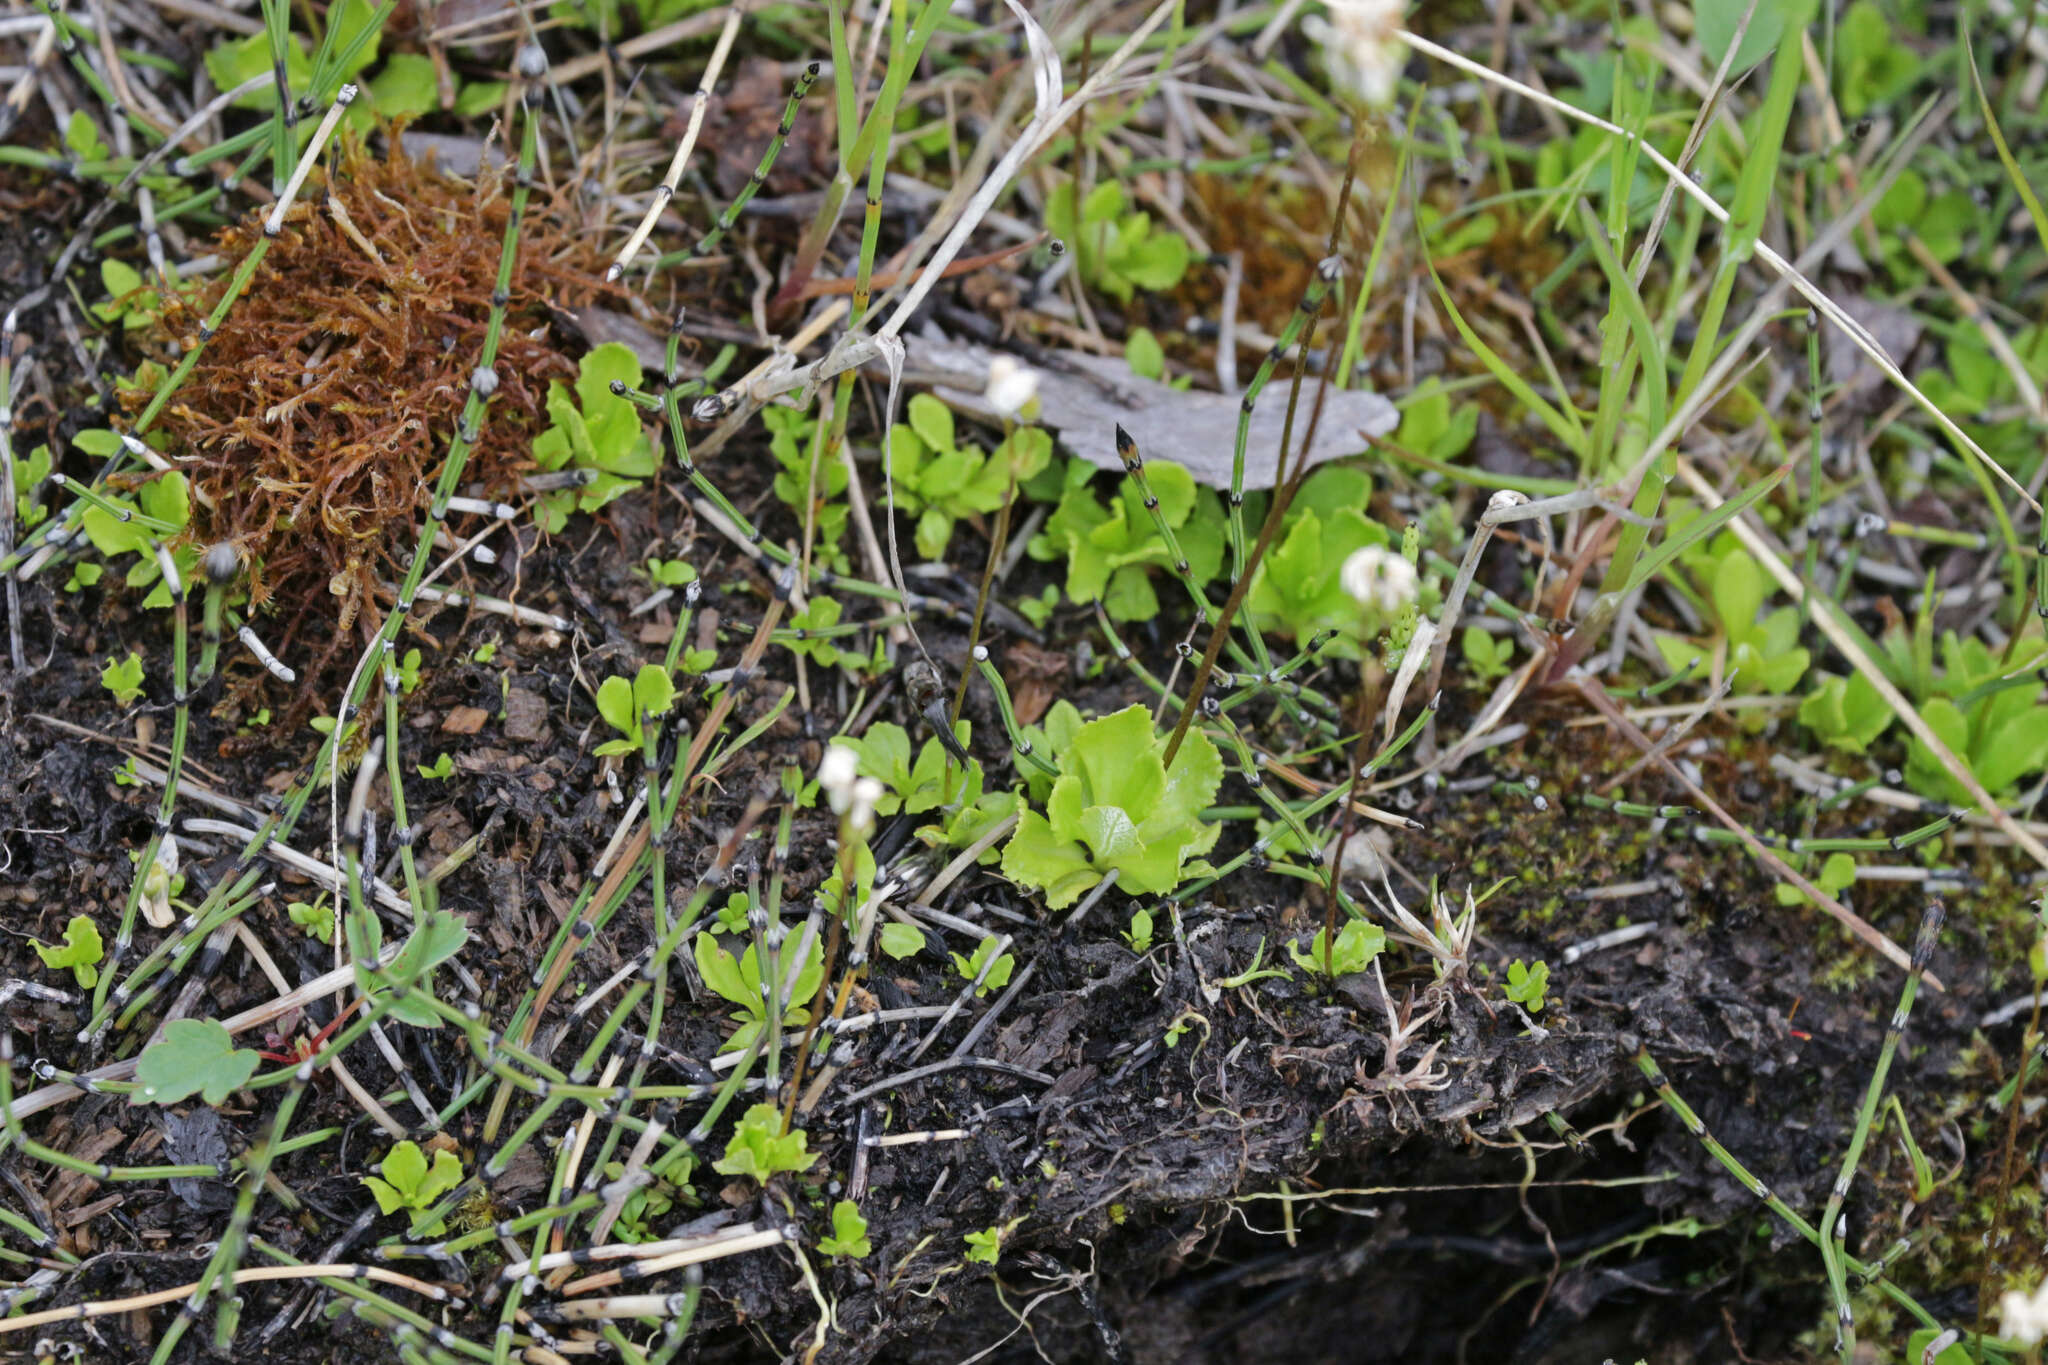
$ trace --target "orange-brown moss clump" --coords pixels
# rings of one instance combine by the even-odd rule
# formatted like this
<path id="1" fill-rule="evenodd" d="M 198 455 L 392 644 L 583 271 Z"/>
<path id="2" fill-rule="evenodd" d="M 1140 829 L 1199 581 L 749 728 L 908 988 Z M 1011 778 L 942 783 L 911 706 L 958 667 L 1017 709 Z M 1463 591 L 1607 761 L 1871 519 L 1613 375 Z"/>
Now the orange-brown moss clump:
<path id="1" fill-rule="evenodd" d="M 327 192 L 296 205 L 258 271 L 154 430 L 195 486 L 193 532 L 205 543 L 232 539 L 252 567 L 252 606 L 269 601 L 290 621 L 302 613 L 341 624 L 336 644 L 382 581 L 395 579 L 409 555 L 483 344 L 509 206 L 508 176 L 485 173 L 474 186 L 409 160 L 396 148 L 379 160 L 352 139 L 340 149 Z M 463 480 L 495 497 L 510 492 L 545 421 L 544 400 L 550 378 L 574 378 L 575 364 L 550 335 L 551 309 L 580 307 L 596 292 L 601 263 L 536 197 L 523 217 L 497 371 L 501 381 Z M 231 268 L 170 321 L 179 346 L 193 345 L 198 322 L 217 302 Z M 254 213 L 221 234 L 217 248 L 230 263 L 242 259 L 262 229 Z"/>

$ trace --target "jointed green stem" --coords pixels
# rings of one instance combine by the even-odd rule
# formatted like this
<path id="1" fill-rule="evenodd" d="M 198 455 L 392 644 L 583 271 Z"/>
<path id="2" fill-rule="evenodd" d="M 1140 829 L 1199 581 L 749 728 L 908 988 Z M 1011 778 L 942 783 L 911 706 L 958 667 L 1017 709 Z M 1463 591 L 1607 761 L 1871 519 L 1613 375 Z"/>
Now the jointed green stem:
<path id="1" fill-rule="evenodd" d="M 1820 1225 L 1820 1248 L 1837 1315 L 1837 1352 L 1845 1362 L 1853 1356 L 1855 1333 L 1844 1269 L 1846 1250 L 1837 1232 L 1842 1209 L 1883 1096 L 1886 1079 L 1911 1012 L 1920 981 L 1936 945 L 1944 913 L 1941 901 L 1933 900 L 1925 911 L 1897 1008 L 1887 1026 L 1879 1054 L 1841 1169 L 1831 1190 Z"/>
<path id="2" fill-rule="evenodd" d="M 775 132 L 748 182 L 721 213 L 713 228 L 691 247 L 654 258 L 649 267 L 650 271 L 679 265 L 711 252 L 735 223 L 747 204 L 764 184 L 792 129 L 799 107 L 821 70 L 820 64 L 814 61 L 800 74 Z"/>

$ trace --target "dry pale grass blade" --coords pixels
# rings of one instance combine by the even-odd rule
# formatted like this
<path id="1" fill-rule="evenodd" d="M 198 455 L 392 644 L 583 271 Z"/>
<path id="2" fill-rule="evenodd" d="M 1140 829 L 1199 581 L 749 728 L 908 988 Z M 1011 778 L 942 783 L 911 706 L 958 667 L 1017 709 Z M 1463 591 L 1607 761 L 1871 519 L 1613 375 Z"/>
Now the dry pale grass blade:
<path id="1" fill-rule="evenodd" d="M 1820 314 L 1851 340 L 1889 380 L 1911 397 L 1952 440 L 2008 486 L 2028 508 L 2039 514 L 2042 510 L 2040 502 L 1904 375 L 1879 341 L 1817 285 L 1761 239 L 1755 243 L 1755 255 L 1791 285 Z M 1557 113 L 1630 142 L 1668 178 L 1718 222 L 1727 224 L 1730 212 L 1655 148 L 1623 128 L 1403 29 L 1399 37 L 1412 48 L 1467 73 L 1510 90 Z"/>
<path id="2" fill-rule="evenodd" d="M 684 134 L 643 218 L 606 271 L 606 283 L 617 282 L 649 238 L 662 211 L 672 199 L 684 169 L 699 137 L 711 99 L 711 93 L 736 38 L 745 7 L 736 3 L 728 9 L 717 43 L 701 77 Z"/>
<path id="3" fill-rule="evenodd" d="M 1839 609 L 1830 597 L 1814 594 L 1812 617 L 1834 646 L 1873 687 L 1918 740 L 1925 744 L 1947 773 L 1958 782 L 1995 826 L 2039 863 L 2048 868 L 2048 848 L 2002 808 L 1876 664 L 1870 660 L 1835 614 Z M 1734 518 L 1729 525 L 1748 551 L 1797 605 L 1808 601 L 1807 586 L 1744 515 Z M 1677 461 L 1677 473 L 1708 511 L 1719 505 L 1723 498 L 1683 455 Z"/>

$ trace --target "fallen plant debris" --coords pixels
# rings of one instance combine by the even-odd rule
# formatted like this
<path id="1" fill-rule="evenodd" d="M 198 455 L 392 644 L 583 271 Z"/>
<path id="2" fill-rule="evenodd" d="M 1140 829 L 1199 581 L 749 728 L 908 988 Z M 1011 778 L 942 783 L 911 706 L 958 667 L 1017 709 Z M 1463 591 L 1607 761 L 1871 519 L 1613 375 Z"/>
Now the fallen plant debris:
<path id="1" fill-rule="evenodd" d="M 325 1361 L 1596 1360 L 2035 1365 L 2042 1348 L 2048 744 L 2048 231 L 2042 28 L 2028 6 L 1706 0 L 1624 15 L 1568 6 L 942 4 L 441 6 L 180 4 L 0 12 L 0 290 L 0 1352 L 30 1359 Z"/>

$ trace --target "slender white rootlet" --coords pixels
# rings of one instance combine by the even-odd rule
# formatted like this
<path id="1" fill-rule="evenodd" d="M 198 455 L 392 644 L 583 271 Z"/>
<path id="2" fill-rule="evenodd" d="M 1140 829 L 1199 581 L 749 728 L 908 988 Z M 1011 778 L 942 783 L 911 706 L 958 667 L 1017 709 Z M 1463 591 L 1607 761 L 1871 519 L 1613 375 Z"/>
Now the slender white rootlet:
<path id="1" fill-rule="evenodd" d="M 357 85 L 344 83 L 339 89 L 334 102 L 313 135 L 279 198 L 263 224 L 266 237 L 275 237 L 281 230 L 285 215 L 346 110 L 358 93 Z"/>

